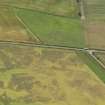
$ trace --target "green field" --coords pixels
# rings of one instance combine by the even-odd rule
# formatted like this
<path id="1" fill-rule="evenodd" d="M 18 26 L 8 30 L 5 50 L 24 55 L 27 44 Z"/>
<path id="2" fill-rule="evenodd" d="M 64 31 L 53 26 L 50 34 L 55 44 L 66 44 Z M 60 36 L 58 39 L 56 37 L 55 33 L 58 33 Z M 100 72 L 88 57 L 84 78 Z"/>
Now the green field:
<path id="1" fill-rule="evenodd" d="M 15 11 L 17 14 L 21 19 L 33 33 L 37 35 L 44 44 L 53 45 L 65 46 L 72 47 L 83 47 L 85 46 L 84 33 L 83 28 L 81 24 L 81 22 L 79 18 L 68 18 L 55 16 L 49 15 L 42 13 L 32 11 L 23 9 L 19 9 Z"/>
<path id="2" fill-rule="evenodd" d="M 13 6 L 21 8 L 26 8 L 38 11 L 41 11 L 46 13 L 50 13 L 55 15 L 68 16 L 77 16 L 78 14 L 78 8 L 77 4 L 75 0 L 20 0 L 22 1 L 16 0 L 0 0 L 0 3 L 6 5 Z"/>

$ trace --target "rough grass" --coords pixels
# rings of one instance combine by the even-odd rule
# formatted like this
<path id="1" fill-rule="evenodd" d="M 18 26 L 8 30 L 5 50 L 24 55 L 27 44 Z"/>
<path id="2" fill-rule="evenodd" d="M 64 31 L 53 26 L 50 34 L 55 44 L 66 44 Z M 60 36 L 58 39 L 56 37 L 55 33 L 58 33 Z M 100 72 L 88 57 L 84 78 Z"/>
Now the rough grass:
<path id="1" fill-rule="evenodd" d="M 41 11 L 46 13 L 50 13 L 55 15 L 68 16 L 73 16 L 73 17 L 78 15 L 78 7 L 76 1 L 77 0 L 21 0 L 21 2 L 18 0 L 1 0 L 0 3 L 3 4 L 7 4 L 11 6 L 15 6 L 21 8 L 26 8 L 38 11 Z"/>
<path id="2" fill-rule="evenodd" d="M 94 68 L 89 68 L 77 55 L 74 51 L 56 49 L 44 48 L 33 47 L 25 46 L 12 45 L 4 44 L 0 44 L 0 59 L 2 62 L 2 67 L 0 70 L 0 104 L 3 105 L 46 105 L 68 105 L 66 104 L 75 105 L 95 105 L 93 104 L 100 105 L 104 105 L 105 103 L 105 86 L 97 77 L 97 76 L 90 70 Z M 5 60 L 7 60 L 7 64 Z M 11 65 L 10 67 L 7 65 Z"/>
<path id="3" fill-rule="evenodd" d="M 0 40 L 5 41 L 11 41 L 26 42 L 38 42 L 38 40 L 34 38 L 31 34 L 26 28 L 27 27 L 23 27 L 25 26 L 19 21 L 14 13 L 13 9 L 9 7 L 4 6 L 0 6 Z"/>
<path id="4" fill-rule="evenodd" d="M 79 18 L 68 18 L 55 16 L 49 15 L 42 13 L 32 11 L 23 9 L 20 9 L 16 10 L 17 15 L 18 15 L 31 31 L 37 35 L 40 39 L 40 40 L 46 44 L 53 45 L 65 46 L 74 47 L 83 47 L 85 46 L 84 37 L 84 33 L 83 28 L 81 24 L 81 22 Z"/>

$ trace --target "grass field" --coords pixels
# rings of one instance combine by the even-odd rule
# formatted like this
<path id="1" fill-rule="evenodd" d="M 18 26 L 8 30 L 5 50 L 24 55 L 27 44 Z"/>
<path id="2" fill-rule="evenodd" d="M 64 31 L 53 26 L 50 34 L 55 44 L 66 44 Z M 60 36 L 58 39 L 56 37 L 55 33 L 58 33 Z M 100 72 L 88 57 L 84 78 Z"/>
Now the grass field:
<path id="1" fill-rule="evenodd" d="M 0 6 L 0 40 L 7 41 L 11 41 L 26 42 L 37 42 L 38 44 L 38 39 L 33 37 L 29 31 L 25 28 L 23 24 L 19 21 L 14 13 L 12 8 L 3 6 Z"/>
<path id="2" fill-rule="evenodd" d="M 21 2 L 18 0 L 1 0 L 1 2 L 0 0 L 1 4 L 6 4 L 11 6 L 15 6 L 21 8 L 25 8 L 32 9 L 37 11 L 41 11 L 46 13 L 50 13 L 55 15 L 68 16 L 77 16 L 78 14 L 78 9 L 79 7 L 77 5 L 76 0 L 21 0 Z"/>
<path id="3" fill-rule="evenodd" d="M 65 46 L 74 47 L 84 47 L 85 45 L 84 33 L 83 28 L 81 22 L 79 18 L 69 18 L 54 16 L 46 14 L 33 11 L 22 9 L 16 9 L 16 12 L 19 17 L 27 26 L 30 30 L 40 38 L 40 40 L 46 44 L 53 45 Z"/>
<path id="4" fill-rule="evenodd" d="M 0 44 L 0 104 L 3 105 L 46 105 L 78 105 L 104 105 L 105 103 L 105 86 L 97 77 L 86 64 L 82 61 L 80 57 L 77 56 L 76 52 L 67 50 L 54 49 L 23 46 L 3 44 Z"/>

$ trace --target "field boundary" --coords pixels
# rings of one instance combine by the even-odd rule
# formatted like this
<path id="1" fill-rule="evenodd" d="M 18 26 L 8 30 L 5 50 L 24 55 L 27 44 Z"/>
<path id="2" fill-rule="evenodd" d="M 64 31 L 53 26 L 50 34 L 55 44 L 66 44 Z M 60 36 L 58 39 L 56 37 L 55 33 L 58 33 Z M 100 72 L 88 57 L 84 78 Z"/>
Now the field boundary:
<path id="1" fill-rule="evenodd" d="M 12 8 L 16 18 L 17 18 L 17 19 L 25 28 L 30 34 L 30 36 L 31 34 L 33 38 L 40 43 L 42 42 L 37 35 L 32 32 L 29 28 L 22 20 L 16 13 L 14 9 L 15 8 Z"/>
<path id="2" fill-rule="evenodd" d="M 21 22 L 29 33 L 31 33 L 31 34 L 34 38 L 35 39 L 40 42 L 43 42 L 37 37 L 39 36 L 35 36 L 37 35 L 33 33 L 28 27 L 22 20 L 22 18 L 21 20 L 19 16 L 16 16 L 16 17 L 19 21 L 20 22 Z"/>
<path id="3" fill-rule="evenodd" d="M 83 48 L 70 47 L 64 46 L 50 45 L 46 44 L 38 44 L 31 42 L 32 43 L 28 42 L 29 43 L 25 42 L 18 42 L 14 41 L 16 42 L 12 41 L 6 41 L 0 40 L 0 44 L 8 44 L 13 45 L 24 46 L 37 47 L 48 48 L 59 49 L 72 50 L 83 51 L 85 49 Z"/>
<path id="4" fill-rule="evenodd" d="M 42 11 L 29 8 L 22 7 L 11 5 L 5 4 L 7 5 L 2 5 L 5 6 L 13 8 L 22 9 L 30 11 L 42 13 L 48 15 L 60 17 L 65 18 L 76 19 L 80 19 L 80 18 L 77 13 L 77 16 L 69 16 L 61 15 L 57 15 L 55 14 Z"/>

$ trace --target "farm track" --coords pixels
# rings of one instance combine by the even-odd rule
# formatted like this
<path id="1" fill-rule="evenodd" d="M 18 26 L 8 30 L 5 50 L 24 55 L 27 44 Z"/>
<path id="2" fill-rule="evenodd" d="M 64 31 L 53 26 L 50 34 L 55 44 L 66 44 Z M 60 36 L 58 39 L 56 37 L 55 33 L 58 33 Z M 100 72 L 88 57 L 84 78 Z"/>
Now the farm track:
<path id="1" fill-rule="evenodd" d="M 52 45 L 44 44 L 39 44 L 33 43 L 29 42 L 31 43 L 27 42 L 20 42 L 8 41 L 0 40 L 0 44 L 8 44 L 19 45 L 26 46 L 35 47 L 39 47 L 52 48 L 60 49 L 71 50 L 84 51 L 98 52 L 105 52 L 105 50 L 101 49 L 87 48 L 71 47 L 65 46 Z"/>
<path id="2" fill-rule="evenodd" d="M 18 42 L 14 41 L 16 42 L 12 41 L 6 41 L 0 40 L 0 44 L 8 44 L 12 45 L 25 46 L 36 47 L 49 48 L 60 49 L 71 50 L 80 51 L 84 51 L 86 49 L 88 48 L 78 48 L 74 47 L 60 46 L 54 45 L 42 44 L 38 44 L 25 42 Z"/>
<path id="3" fill-rule="evenodd" d="M 84 8 L 84 4 L 83 0 L 79 0 L 81 1 L 78 3 L 80 7 L 81 19 L 83 21 L 86 19 L 85 14 Z"/>
<path id="4" fill-rule="evenodd" d="M 99 52 L 97 53 L 101 52 L 105 52 L 105 50 L 99 49 L 93 49 L 87 48 L 83 48 L 82 51 L 85 51 L 95 60 L 105 69 L 105 65 L 96 57 L 94 53 Z M 84 8 L 84 1 L 83 0 L 79 0 L 81 1 L 77 2 L 80 6 L 81 20 L 85 28 L 85 23 L 86 25 L 85 20 L 86 18 Z"/>
<path id="5" fill-rule="evenodd" d="M 78 51 L 82 51 L 87 53 L 96 61 L 101 65 L 99 66 L 102 66 L 105 70 L 105 65 L 93 54 L 96 52 L 105 52 L 105 50 L 97 49 L 81 48 L 74 47 L 60 46 L 54 45 L 40 44 L 31 43 L 23 42 L 18 42 L 8 41 L 4 41 L 0 40 L 0 45 L 5 44 L 14 45 L 23 46 L 36 47 L 47 48 L 58 49 L 69 50 Z"/>

